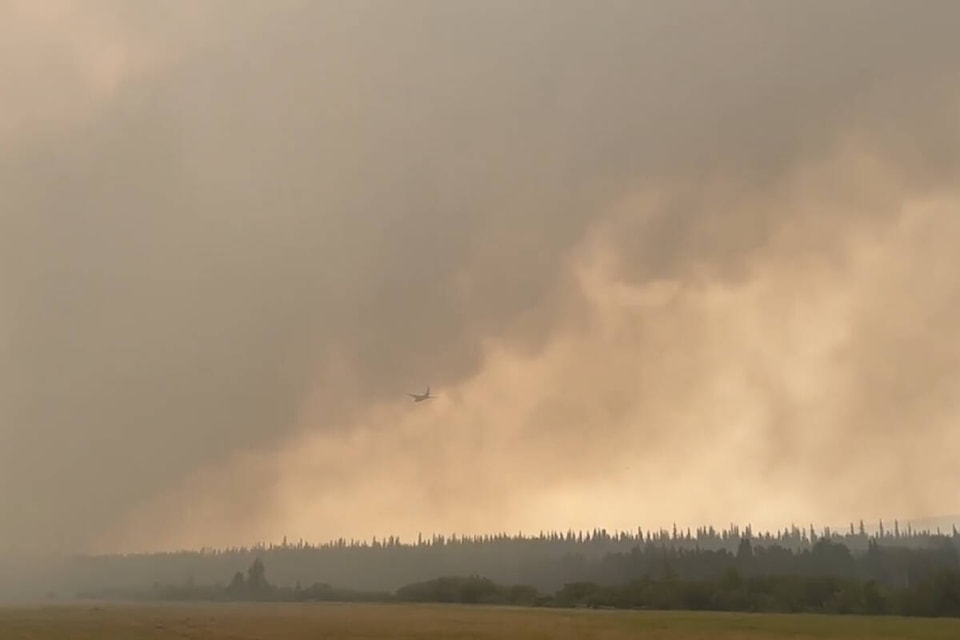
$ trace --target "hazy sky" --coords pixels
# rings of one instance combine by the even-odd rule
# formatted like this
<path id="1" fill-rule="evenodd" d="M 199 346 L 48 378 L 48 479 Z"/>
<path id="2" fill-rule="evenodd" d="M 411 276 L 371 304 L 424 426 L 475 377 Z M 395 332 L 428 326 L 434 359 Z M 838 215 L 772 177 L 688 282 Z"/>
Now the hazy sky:
<path id="1" fill-rule="evenodd" d="M 960 4 L 952 0 L 733 1 L 296 1 L 0 0 L 0 548 L 131 549 L 247 543 L 267 539 L 538 529 L 751 523 L 760 527 L 960 513 L 960 270 L 956 248 L 960 236 Z M 439 399 L 414 405 L 405 394 L 429 384 Z"/>

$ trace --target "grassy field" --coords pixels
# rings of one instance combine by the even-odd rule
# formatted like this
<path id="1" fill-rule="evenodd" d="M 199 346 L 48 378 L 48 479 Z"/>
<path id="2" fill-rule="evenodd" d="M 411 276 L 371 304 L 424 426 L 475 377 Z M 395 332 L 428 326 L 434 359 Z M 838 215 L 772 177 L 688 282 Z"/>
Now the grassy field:
<path id="1" fill-rule="evenodd" d="M 431 605 L 275 604 L 171 605 L 142 606 L 104 604 L 77 606 L 0 607 L 0 637 L 4 640 L 180 640 L 184 639 L 235 640 L 401 639 L 414 640 L 465 638 L 480 640 L 587 639 L 714 640 L 791 638 L 795 640 L 822 638 L 866 639 L 955 640 L 960 637 L 960 620 L 941 620 L 797 615 L 793 616 L 696 613 L 525 609 Z"/>

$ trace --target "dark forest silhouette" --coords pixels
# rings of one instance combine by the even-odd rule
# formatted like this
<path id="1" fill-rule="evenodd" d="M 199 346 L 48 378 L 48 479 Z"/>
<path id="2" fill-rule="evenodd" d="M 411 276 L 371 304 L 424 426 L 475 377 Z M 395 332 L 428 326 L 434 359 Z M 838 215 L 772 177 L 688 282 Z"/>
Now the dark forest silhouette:
<path id="1" fill-rule="evenodd" d="M 67 587 L 87 595 L 159 599 L 320 600 L 406 600 L 525 604 L 775 611 L 803 611 L 960 615 L 960 534 L 954 527 L 950 532 L 902 530 L 896 522 L 869 535 L 861 524 L 843 532 L 794 527 L 774 533 L 757 534 L 746 528 L 621 532 L 594 531 L 464 537 L 434 535 L 407 544 L 392 536 L 368 541 L 339 540 L 319 545 L 297 542 L 228 549 L 75 558 Z M 268 565 L 272 583 L 264 576 Z"/>

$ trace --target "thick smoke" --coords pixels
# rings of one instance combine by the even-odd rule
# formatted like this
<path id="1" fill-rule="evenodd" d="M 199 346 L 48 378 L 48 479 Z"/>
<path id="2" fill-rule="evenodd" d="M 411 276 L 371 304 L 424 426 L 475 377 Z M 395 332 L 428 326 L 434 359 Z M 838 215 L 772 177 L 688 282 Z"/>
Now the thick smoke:
<path id="1" fill-rule="evenodd" d="M 457 531 L 752 519 L 757 524 L 955 511 L 956 394 L 960 365 L 951 332 L 960 318 L 956 270 L 950 268 L 960 172 L 959 7 L 953 2 L 855 2 L 595 3 L 529 2 L 286 3 L 246 14 L 225 3 L 159 15 L 146 3 L 99 3 L 88 13 L 64 2 L 43 19 L 12 7 L 1 30 L 40 29 L 58 43 L 80 26 L 103 35 L 54 54 L 22 38 L 12 49 L 44 71 L 26 83 L 39 97 L 9 101 L 2 131 L 2 305 L 0 543 L 9 546 L 126 548 L 237 543 L 285 535 L 321 538 L 453 529 Z M 403 394 L 430 383 L 441 396 L 431 404 L 408 405 Z"/>

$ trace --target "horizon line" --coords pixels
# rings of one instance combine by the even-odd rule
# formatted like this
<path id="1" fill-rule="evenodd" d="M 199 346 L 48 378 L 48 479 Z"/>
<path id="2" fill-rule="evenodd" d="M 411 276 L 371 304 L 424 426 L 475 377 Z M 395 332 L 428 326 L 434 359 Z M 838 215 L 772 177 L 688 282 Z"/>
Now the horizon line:
<path id="1" fill-rule="evenodd" d="M 260 541 L 237 545 L 203 545 L 188 547 L 132 551 L 76 552 L 67 555 L 94 557 L 199 553 L 210 551 L 246 551 L 259 549 L 308 548 L 328 548 L 341 545 L 367 547 L 393 540 L 395 544 L 406 546 L 429 545 L 433 540 L 454 541 L 476 541 L 488 538 L 505 538 L 515 540 L 536 540 L 554 535 L 592 536 L 594 532 L 604 532 L 611 538 L 618 538 L 625 534 L 627 538 L 637 538 L 641 531 L 645 538 L 651 534 L 657 539 L 662 539 L 662 533 L 672 534 L 675 529 L 679 537 L 685 538 L 688 531 L 695 539 L 698 532 L 712 530 L 717 536 L 739 531 L 741 537 L 749 530 L 751 539 L 779 536 L 783 533 L 798 531 L 803 539 L 809 539 L 808 534 L 813 531 L 817 538 L 832 537 L 850 537 L 850 526 L 854 527 L 854 536 L 860 535 L 859 526 L 862 522 L 864 533 L 869 537 L 878 538 L 882 526 L 885 538 L 905 534 L 920 535 L 951 535 L 951 526 L 960 529 L 960 513 L 948 515 L 919 517 L 907 520 L 880 518 L 869 524 L 863 519 L 853 520 L 841 526 L 824 525 L 817 527 L 812 524 L 799 525 L 795 522 L 776 528 L 758 529 L 751 525 L 732 522 L 721 526 L 709 524 L 692 527 L 673 524 L 668 527 L 645 527 L 639 524 L 631 529 L 612 529 L 602 526 L 588 528 L 540 529 L 534 532 L 519 530 L 513 533 L 504 530 L 472 533 L 418 532 L 416 536 L 404 536 L 395 534 L 375 535 L 362 538 L 339 536 L 321 541 L 309 541 L 306 537 L 283 535 L 279 541 Z M 922 524 L 927 528 L 914 528 Z"/>

